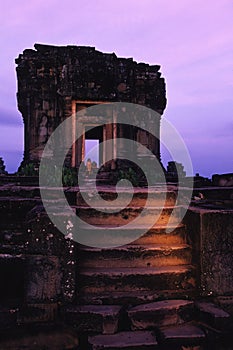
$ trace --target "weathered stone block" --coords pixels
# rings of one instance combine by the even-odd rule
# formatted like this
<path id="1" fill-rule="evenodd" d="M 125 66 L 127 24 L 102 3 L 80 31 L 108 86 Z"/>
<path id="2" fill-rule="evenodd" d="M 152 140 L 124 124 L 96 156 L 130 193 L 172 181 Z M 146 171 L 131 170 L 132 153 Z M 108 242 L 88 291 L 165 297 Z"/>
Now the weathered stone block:
<path id="1" fill-rule="evenodd" d="M 36 304 L 28 304 L 21 307 L 20 308 L 18 313 L 17 322 L 18 325 L 22 325 L 36 323 L 50 322 L 54 322 L 57 316 L 58 307 L 58 303 L 52 303 L 38 304 L 34 303 Z"/>
<path id="2" fill-rule="evenodd" d="M 193 315 L 193 302 L 185 300 L 165 300 L 147 304 L 143 304 L 132 308 L 128 311 L 128 316 L 131 321 L 131 329 L 136 330 L 149 329 L 157 327 L 166 326 L 177 325 L 183 323 L 192 319 Z"/>
<path id="3" fill-rule="evenodd" d="M 190 346 L 198 345 L 202 345 L 205 340 L 205 334 L 203 330 L 197 326 L 190 324 L 186 324 L 182 325 L 173 327 L 168 327 L 160 330 L 160 337 L 163 343 L 167 345 L 174 346 L 174 345 L 178 346 L 179 345 L 183 346 L 192 345 Z"/>
<path id="4" fill-rule="evenodd" d="M 100 335 L 89 337 L 89 343 L 92 347 L 92 350 L 120 350 L 118 349 L 132 350 L 136 349 L 141 350 L 153 350 L 157 348 L 158 344 L 156 338 L 153 332 L 147 331 L 139 331 L 137 332 L 123 332 L 113 335 Z"/>
<path id="5" fill-rule="evenodd" d="M 85 305 L 81 306 L 69 306 L 64 309 L 64 318 L 66 323 L 76 328 L 78 332 L 90 332 L 106 334 L 113 334 L 117 332 L 121 308 L 120 306 L 112 305 Z"/>
<path id="6" fill-rule="evenodd" d="M 195 236 L 196 238 L 196 245 L 199 245 L 196 250 L 199 256 L 201 288 L 201 295 L 233 295 L 233 228 L 233 210 L 210 210 L 199 208 L 191 208 L 186 217 L 188 231 L 191 227 L 193 234 L 192 241 L 195 242 Z M 195 218 L 195 226 L 194 223 L 193 218 Z"/>
<path id="7" fill-rule="evenodd" d="M 58 300 L 61 292 L 61 276 L 60 263 L 58 257 L 54 256 L 49 256 L 49 257 L 38 255 L 27 256 L 27 270 L 25 275 L 26 279 L 25 283 L 26 293 L 26 299 L 27 303 L 31 303 L 48 301 L 52 302 Z"/>
<path id="8" fill-rule="evenodd" d="M 216 329 L 219 329 L 225 331 L 229 330 L 230 327 L 232 327 L 232 319 L 230 315 L 222 309 L 214 304 L 209 302 L 198 302 L 197 301 L 196 306 L 198 310 L 198 316 L 200 321 L 205 323 Z"/>
<path id="9" fill-rule="evenodd" d="M 215 302 L 224 310 L 232 316 L 233 316 L 233 296 L 231 295 L 227 295 L 229 296 L 219 296 L 215 298 Z"/>

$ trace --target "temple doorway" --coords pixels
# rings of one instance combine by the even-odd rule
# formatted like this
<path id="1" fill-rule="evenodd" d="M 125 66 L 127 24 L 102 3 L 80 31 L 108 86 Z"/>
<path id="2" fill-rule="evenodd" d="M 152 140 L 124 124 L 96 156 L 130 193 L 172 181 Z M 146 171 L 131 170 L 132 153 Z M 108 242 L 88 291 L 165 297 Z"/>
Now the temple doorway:
<path id="1" fill-rule="evenodd" d="M 84 154 L 84 162 L 86 163 L 89 158 L 93 164 L 98 168 L 102 164 L 103 160 L 103 152 L 101 152 L 101 148 L 99 144 L 103 142 L 103 126 L 86 125 L 85 128 L 85 133 Z"/>
<path id="2" fill-rule="evenodd" d="M 85 149 L 84 162 L 86 163 L 89 158 L 93 164 L 94 163 L 98 169 L 100 164 L 99 159 L 99 140 L 86 139 L 85 142 Z"/>

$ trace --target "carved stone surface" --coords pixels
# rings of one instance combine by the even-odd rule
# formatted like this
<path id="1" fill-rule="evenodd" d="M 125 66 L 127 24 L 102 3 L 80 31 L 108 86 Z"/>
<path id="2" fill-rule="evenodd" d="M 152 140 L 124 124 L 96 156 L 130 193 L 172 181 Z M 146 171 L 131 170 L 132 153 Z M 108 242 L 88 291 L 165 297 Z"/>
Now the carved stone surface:
<path id="1" fill-rule="evenodd" d="M 27 267 L 26 282 L 27 294 L 26 298 L 28 302 L 58 301 L 57 300 L 61 292 L 61 275 L 58 257 L 52 256 L 48 257 L 37 255 L 27 256 L 28 262 Z"/>

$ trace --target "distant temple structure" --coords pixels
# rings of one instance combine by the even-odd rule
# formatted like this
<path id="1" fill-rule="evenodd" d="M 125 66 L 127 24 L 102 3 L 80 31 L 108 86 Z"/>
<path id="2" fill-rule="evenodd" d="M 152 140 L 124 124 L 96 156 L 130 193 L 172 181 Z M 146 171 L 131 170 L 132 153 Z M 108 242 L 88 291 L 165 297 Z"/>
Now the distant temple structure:
<path id="1" fill-rule="evenodd" d="M 104 103 L 119 102 L 128 102 L 145 106 L 159 113 L 158 117 L 154 119 L 152 127 L 155 137 L 137 127 L 132 127 L 117 123 L 111 110 L 106 115 L 106 125 L 99 126 L 97 117 L 85 113 L 81 123 L 83 130 L 83 136 L 73 143 L 72 147 L 66 159 L 66 165 L 78 168 L 85 158 L 85 140 L 97 139 L 100 143 L 106 140 L 113 140 L 113 147 L 103 150 L 99 156 L 100 162 L 104 162 L 106 157 L 115 159 L 120 152 L 121 145 L 114 144 L 114 138 L 127 138 L 135 140 L 148 148 L 160 160 L 160 118 L 166 106 L 166 96 L 164 79 L 159 71 L 160 66 L 141 63 L 137 63 L 131 58 L 119 58 L 114 54 L 98 52 L 94 47 L 76 46 L 55 46 L 35 44 L 35 49 L 26 49 L 16 60 L 17 67 L 18 89 L 17 97 L 18 101 L 18 107 L 23 117 L 25 133 L 25 144 L 23 164 L 32 163 L 38 164 L 40 160 L 44 147 L 49 137 L 58 125 L 73 114 L 90 106 Z M 88 133 L 88 125 L 95 127 Z M 73 135 L 71 130 L 69 135 Z"/>

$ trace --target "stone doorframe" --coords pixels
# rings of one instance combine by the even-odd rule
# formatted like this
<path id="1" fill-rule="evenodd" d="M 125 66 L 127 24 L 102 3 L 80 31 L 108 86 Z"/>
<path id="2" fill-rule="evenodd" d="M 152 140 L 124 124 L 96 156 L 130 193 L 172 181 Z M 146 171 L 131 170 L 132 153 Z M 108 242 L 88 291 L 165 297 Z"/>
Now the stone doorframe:
<path id="1" fill-rule="evenodd" d="M 103 153 L 102 158 L 104 164 L 107 159 L 117 159 L 117 119 L 114 110 L 110 111 L 111 115 L 102 117 L 98 116 L 91 116 L 83 114 L 78 117 L 78 127 L 82 129 L 82 136 L 76 141 L 76 132 L 77 122 L 76 113 L 91 106 L 101 104 L 110 104 L 110 102 L 81 100 L 72 100 L 72 141 L 73 139 L 72 148 L 72 156 L 71 161 L 72 167 L 78 167 L 85 158 L 85 132 L 87 128 L 91 128 L 96 127 L 103 125 L 103 134 L 102 138 L 103 142 Z M 112 140 L 112 147 L 106 149 L 105 140 Z M 102 124 L 106 123 L 106 125 Z"/>

